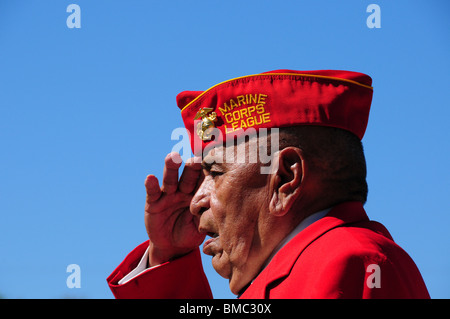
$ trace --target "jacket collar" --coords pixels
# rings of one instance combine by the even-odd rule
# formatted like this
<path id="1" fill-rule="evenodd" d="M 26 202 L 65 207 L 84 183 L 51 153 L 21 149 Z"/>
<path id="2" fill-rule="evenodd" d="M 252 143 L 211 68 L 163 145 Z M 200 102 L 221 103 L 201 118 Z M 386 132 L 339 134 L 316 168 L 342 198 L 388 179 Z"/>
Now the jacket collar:
<path id="1" fill-rule="evenodd" d="M 255 279 L 252 283 L 242 295 L 245 295 L 247 291 L 251 291 L 252 298 L 264 298 L 266 287 L 272 282 L 288 275 L 296 261 L 309 244 L 325 233 L 334 228 L 348 224 L 358 222 L 365 222 L 369 221 L 365 211 L 361 202 L 346 202 L 337 205 L 331 209 L 327 215 L 312 224 L 299 233 L 291 240 L 277 253 L 266 267 Z"/>

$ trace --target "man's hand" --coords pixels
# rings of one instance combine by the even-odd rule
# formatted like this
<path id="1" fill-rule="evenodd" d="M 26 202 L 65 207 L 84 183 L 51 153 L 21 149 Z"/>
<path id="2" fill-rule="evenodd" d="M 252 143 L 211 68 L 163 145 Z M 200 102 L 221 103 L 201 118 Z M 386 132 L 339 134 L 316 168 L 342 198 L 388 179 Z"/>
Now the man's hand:
<path id="1" fill-rule="evenodd" d="M 182 159 L 178 153 L 171 153 L 166 156 L 163 177 L 162 187 L 160 188 L 157 178 L 153 175 L 147 176 L 145 183 L 147 193 L 145 211 L 145 224 L 150 241 L 149 252 L 149 266 L 157 265 L 186 254 L 196 248 L 203 242 L 205 235 L 198 232 L 199 218 L 191 214 L 189 208 L 192 197 L 200 184 L 202 179 L 202 168 L 200 163 L 195 163 L 193 158 L 187 160 L 180 180 L 178 180 L 178 170 L 181 165 Z"/>

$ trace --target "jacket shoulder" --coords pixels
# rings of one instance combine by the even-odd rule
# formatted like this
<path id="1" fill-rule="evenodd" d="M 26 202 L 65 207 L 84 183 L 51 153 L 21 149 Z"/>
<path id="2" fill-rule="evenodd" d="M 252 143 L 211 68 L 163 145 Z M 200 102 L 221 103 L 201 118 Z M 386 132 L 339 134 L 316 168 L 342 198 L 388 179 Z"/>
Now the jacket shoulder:
<path id="1" fill-rule="evenodd" d="M 289 274 L 279 285 L 293 288 L 291 298 L 429 298 L 428 293 L 419 271 L 413 261 L 405 251 L 393 241 L 391 236 L 383 226 L 376 222 L 367 221 L 358 223 L 336 227 L 324 233 L 309 244 L 298 257 Z"/>

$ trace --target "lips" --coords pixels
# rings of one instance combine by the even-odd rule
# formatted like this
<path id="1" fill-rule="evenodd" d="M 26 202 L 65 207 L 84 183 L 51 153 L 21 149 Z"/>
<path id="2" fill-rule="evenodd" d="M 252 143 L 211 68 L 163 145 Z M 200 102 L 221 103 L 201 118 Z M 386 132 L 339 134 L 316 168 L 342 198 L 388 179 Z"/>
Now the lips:
<path id="1" fill-rule="evenodd" d="M 200 222 L 198 228 L 198 232 L 205 234 L 211 238 L 205 241 L 203 245 L 203 253 L 210 255 L 214 255 L 214 253 L 217 249 L 216 245 L 213 244 L 219 240 L 219 233 L 218 228 L 215 223 L 212 215 L 209 209 L 203 212 L 200 218 Z"/>
<path id="2" fill-rule="evenodd" d="M 211 246 L 217 241 L 219 240 L 219 234 L 217 233 L 208 232 L 207 235 L 211 237 L 211 238 L 205 241 L 203 245 L 203 251 L 204 253 L 209 255 L 213 255 L 212 248 Z"/>

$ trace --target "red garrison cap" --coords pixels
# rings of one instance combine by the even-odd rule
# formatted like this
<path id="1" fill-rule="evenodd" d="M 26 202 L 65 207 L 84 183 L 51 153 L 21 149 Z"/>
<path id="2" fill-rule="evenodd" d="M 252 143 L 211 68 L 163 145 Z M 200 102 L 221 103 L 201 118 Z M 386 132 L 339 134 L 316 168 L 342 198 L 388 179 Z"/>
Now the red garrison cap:
<path id="1" fill-rule="evenodd" d="M 348 130 L 362 139 L 366 130 L 373 91 L 371 78 L 367 75 L 357 72 L 333 70 L 303 71 L 285 70 L 277 70 L 258 74 L 240 77 L 220 83 L 204 91 L 184 91 L 177 95 L 177 102 L 186 128 L 190 134 L 192 150 L 197 155 L 208 145 L 222 143 L 229 137 L 244 134 L 247 128 L 276 128 L 303 125 L 313 125 L 334 127 Z M 217 133 L 222 134 L 221 138 L 217 138 Z"/>

